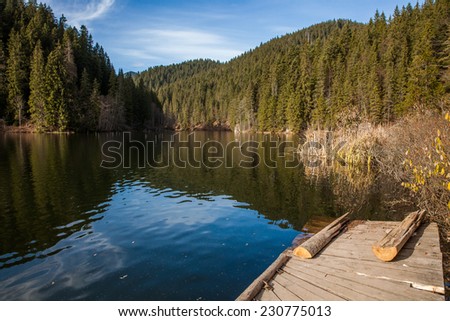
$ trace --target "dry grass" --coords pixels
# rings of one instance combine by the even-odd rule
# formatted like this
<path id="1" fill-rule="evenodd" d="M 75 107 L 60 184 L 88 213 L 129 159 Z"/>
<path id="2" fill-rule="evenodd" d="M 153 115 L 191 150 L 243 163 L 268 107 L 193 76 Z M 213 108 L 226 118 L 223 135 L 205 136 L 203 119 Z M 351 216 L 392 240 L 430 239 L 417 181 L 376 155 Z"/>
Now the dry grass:
<path id="1" fill-rule="evenodd" d="M 339 150 L 338 154 L 346 163 L 346 168 L 340 170 L 346 172 L 346 176 L 357 185 L 358 181 L 363 186 L 368 179 L 358 179 L 359 176 L 367 176 L 381 174 L 398 183 L 398 189 L 404 189 L 402 183 L 408 187 L 408 184 L 418 179 L 418 171 L 424 172 L 425 182 L 421 182 L 416 189 L 404 190 L 410 194 L 410 198 L 418 208 L 427 210 L 429 220 L 439 223 L 442 231 L 450 231 L 448 202 L 450 201 L 450 192 L 448 188 L 450 180 L 450 169 L 440 167 L 438 175 L 428 175 L 429 171 L 434 171 L 437 163 L 447 161 L 445 154 L 437 153 L 436 140 L 438 129 L 443 150 L 450 156 L 450 124 L 441 114 L 427 113 L 408 117 L 393 125 L 375 126 L 365 124 L 352 129 L 338 130 L 333 133 L 333 142 L 346 141 L 345 145 Z M 324 144 L 330 135 L 325 132 L 309 131 L 306 134 L 307 139 L 314 139 Z"/>

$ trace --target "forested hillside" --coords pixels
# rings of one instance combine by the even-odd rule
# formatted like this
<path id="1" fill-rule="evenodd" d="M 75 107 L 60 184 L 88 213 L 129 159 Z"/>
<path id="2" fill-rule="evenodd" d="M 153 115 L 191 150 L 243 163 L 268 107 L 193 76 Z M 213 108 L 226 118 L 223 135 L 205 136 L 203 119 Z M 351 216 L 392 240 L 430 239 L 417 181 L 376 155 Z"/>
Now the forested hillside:
<path id="1" fill-rule="evenodd" d="M 143 81 L 150 90 L 155 91 L 163 107 L 166 126 L 184 128 L 224 126 L 232 128 L 236 125 L 241 129 L 298 131 L 310 125 L 328 128 L 341 127 L 360 122 L 384 123 L 391 122 L 413 110 L 444 109 L 450 90 L 450 73 L 449 69 L 450 43 L 449 36 L 450 0 L 427 1 L 423 4 L 398 8 L 388 17 L 383 13 L 376 12 L 374 18 L 365 24 L 342 20 L 325 22 L 270 41 L 224 64 L 218 64 L 208 60 L 194 61 L 172 66 L 151 68 L 137 76 L 137 81 Z"/>
<path id="2" fill-rule="evenodd" d="M 76 28 L 68 26 L 64 17 L 57 20 L 48 6 L 22 0 L 0 0 L 0 118 L 11 124 L 32 124 L 37 131 L 89 130 L 100 131 L 155 127 L 161 124 L 173 128 L 215 128 L 219 127 L 262 130 L 283 130 L 298 131 L 309 126 L 319 126 L 325 128 L 343 127 L 359 122 L 386 123 L 391 122 L 413 110 L 442 109 L 449 100 L 450 84 L 450 23 L 450 0 L 428 0 L 422 5 L 398 8 L 388 17 L 378 11 L 367 25 L 345 20 L 324 22 L 282 37 L 276 38 L 225 63 L 208 60 L 196 60 L 168 66 L 153 67 L 137 75 L 116 71 L 103 48 L 94 42 L 86 27 Z"/>
<path id="3" fill-rule="evenodd" d="M 11 124 L 32 124 L 36 131 L 59 131 L 74 130 L 107 131 L 134 128 L 153 127 L 160 122 L 160 110 L 155 98 L 149 90 L 142 85 L 136 85 L 131 77 L 124 75 L 122 71 L 116 72 L 107 54 L 99 44 L 94 42 L 86 27 L 76 28 L 68 26 L 64 17 L 56 19 L 49 6 L 32 1 L 16 0 L 0 0 L 0 118 Z"/>

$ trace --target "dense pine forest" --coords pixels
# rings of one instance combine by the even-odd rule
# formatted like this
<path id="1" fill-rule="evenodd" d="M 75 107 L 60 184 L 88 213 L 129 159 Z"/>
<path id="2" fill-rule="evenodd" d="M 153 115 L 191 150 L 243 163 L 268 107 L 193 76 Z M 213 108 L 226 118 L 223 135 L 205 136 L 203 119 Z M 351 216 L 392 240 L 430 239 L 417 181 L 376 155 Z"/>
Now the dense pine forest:
<path id="1" fill-rule="evenodd" d="M 270 41 L 226 63 L 200 60 L 164 67 L 155 67 L 141 73 L 136 79 L 144 82 L 147 88 L 155 92 L 164 109 L 165 125 L 174 128 L 208 128 L 221 127 L 267 131 L 287 130 L 297 132 L 309 126 L 328 128 L 344 127 L 354 123 L 369 122 L 376 124 L 391 122 L 414 110 L 444 109 L 450 90 L 450 39 L 450 2 L 446 0 L 427 1 L 423 4 L 398 8 L 389 16 L 379 12 L 366 24 L 343 20 L 324 22 Z"/>
<path id="2" fill-rule="evenodd" d="M 444 110 L 450 93 L 450 0 L 427 0 L 421 5 L 398 8 L 388 17 L 379 12 L 366 24 L 343 20 L 328 21 L 272 40 L 225 63 L 202 59 L 168 66 L 153 67 L 137 75 L 115 70 L 107 54 L 101 46 L 94 42 L 86 27 L 75 28 L 67 25 L 65 17 L 56 19 L 49 6 L 32 1 L 16 0 L 0 0 L 0 119 L 15 125 L 32 124 L 35 131 L 103 131 L 165 127 L 178 129 L 211 128 L 270 131 L 299 131 L 308 127 L 335 128 L 365 122 L 377 124 L 390 123 L 412 111 L 433 109 Z"/>
<path id="3" fill-rule="evenodd" d="M 31 124 L 36 131 L 108 131 L 135 128 L 153 127 L 159 123 L 160 110 L 156 100 L 150 91 L 141 84 L 136 84 L 131 77 L 124 75 L 123 71 L 116 72 L 107 54 L 99 44 L 94 42 L 86 27 L 81 25 L 80 31 L 67 25 L 65 17 L 56 19 L 50 7 L 44 4 L 38 4 L 34 1 L 14 0 L 0 0 L 0 119 L 4 119 L 7 123 L 16 125 Z"/>

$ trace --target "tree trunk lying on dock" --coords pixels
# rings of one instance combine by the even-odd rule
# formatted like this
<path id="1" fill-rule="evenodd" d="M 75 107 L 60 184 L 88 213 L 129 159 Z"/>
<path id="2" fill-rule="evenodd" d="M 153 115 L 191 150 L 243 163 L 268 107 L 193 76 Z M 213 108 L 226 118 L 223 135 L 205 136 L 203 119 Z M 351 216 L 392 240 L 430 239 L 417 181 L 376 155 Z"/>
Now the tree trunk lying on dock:
<path id="1" fill-rule="evenodd" d="M 387 262 L 393 260 L 400 251 L 403 246 L 413 234 L 415 230 L 419 227 L 425 215 L 425 210 L 410 213 L 397 227 L 392 230 L 385 236 L 379 241 L 372 246 L 372 250 L 376 257 L 383 261 Z"/>
<path id="2" fill-rule="evenodd" d="M 293 250 L 293 254 L 302 258 L 311 258 L 315 255 L 337 235 L 345 227 L 348 222 L 348 218 L 349 212 L 340 217 L 324 228 L 305 242 Z"/>

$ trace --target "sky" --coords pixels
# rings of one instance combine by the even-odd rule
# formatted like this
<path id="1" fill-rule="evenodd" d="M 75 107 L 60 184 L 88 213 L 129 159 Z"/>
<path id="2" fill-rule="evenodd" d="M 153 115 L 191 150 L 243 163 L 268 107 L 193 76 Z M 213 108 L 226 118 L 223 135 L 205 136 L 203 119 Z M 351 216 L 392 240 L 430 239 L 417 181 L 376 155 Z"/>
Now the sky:
<path id="1" fill-rule="evenodd" d="M 275 37 L 290 33 L 317 23 L 333 19 L 343 18 L 361 22 L 368 22 L 377 9 L 385 12 L 387 17 L 392 14 L 396 5 L 401 7 L 409 2 L 401 0 L 270 0 L 193 0 L 189 1 L 181 0 L 42 0 L 52 8 L 56 17 L 65 16 L 69 25 L 76 26 L 86 25 L 93 36 L 94 40 L 104 47 L 116 69 L 120 68 L 126 71 L 141 71 L 153 66 L 171 64 L 199 58 L 207 58 L 224 62 Z"/>

